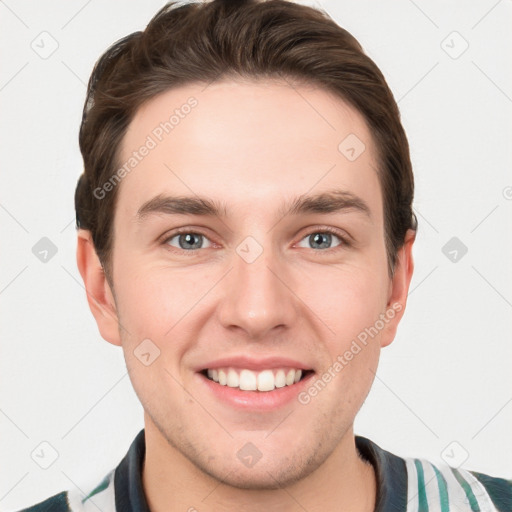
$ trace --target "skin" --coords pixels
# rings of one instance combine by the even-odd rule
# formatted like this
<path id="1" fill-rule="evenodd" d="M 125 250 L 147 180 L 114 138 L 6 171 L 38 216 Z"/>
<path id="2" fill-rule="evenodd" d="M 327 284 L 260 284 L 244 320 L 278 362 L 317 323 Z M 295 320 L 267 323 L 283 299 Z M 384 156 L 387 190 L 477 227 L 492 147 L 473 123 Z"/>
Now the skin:
<path id="1" fill-rule="evenodd" d="M 195 84 L 168 91 L 147 102 L 137 112 L 123 140 L 120 162 L 126 161 L 160 122 L 193 95 L 199 104 L 121 181 L 114 219 L 113 290 L 105 277 L 88 231 L 78 231 L 77 263 L 87 291 L 89 304 L 103 339 L 122 347 L 132 384 L 145 410 L 146 457 L 143 470 L 143 486 L 151 510 L 249 511 L 272 510 L 295 511 L 374 510 L 376 486 L 373 468 L 359 457 L 354 442 L 353 422 L 372 385 L 381 348 L 392 342 L 403 314 L 413 269 L 412 248 L 415 233 L 408 232 L 392 278 L 388 274 L 384 236 L 383 203 L 377 172 L 377 152 L 363 117 L 345 102 L 322 89 L 303 85 L 292 87 L 287 82 L 223 81 L 207 86 Z M 396 304 L 402 307 L 377 335 L 306 405 L 294 400 L 282 407 L 264 412 L 241 411 L 206 394 L 195 367 L 226 355 L 279 356 L 297 358 L 321 376 L 364 330 Z M 150 215 L 141 223 L 135 217 L 141 204 L 161 193 L 202 196 L 227 203 L 227 216 L 220 218 L 192 215 Z M 283 203 L 302 194 L 313 194 L 339 188 L 357 195 L 369 206 L 370 216 L 353 209 L 333 213 L 284 216 L 278 212 Z M 166 242 L 180 226 L 204 235 L 202 249 L 180 249 L 178 235 Z M 341 141 L 353 132 L 367 147 L 353 163 L 337 149 Z M 319 248 L 308 236 L 330 226 L 353 239 L 347 246 L 334 234 L 327 248 Z M 251 264 L 240 257 L 235 248 L 249 235 L 262 247 L 263 253 Z M 160 356 L 147 367 L 132 352 L 148 337 L 160 349 Z M 249 469 L 235 455 L 249 441 L 263 454 L 260 460 Z"/>

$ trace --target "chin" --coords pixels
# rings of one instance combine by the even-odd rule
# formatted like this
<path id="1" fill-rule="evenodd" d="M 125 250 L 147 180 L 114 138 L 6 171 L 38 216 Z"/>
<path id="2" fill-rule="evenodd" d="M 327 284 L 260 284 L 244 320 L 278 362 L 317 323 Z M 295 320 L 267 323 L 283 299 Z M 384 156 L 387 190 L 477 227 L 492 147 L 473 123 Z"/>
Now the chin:
<path id="1" fill-rule="evenodd" d="M 308 460 L 296 465 L 297 461 L 290 462 L 287 458 L 281 463 L 264 464 L 261 460 L 255 467 L 240 469 L 240 464 L 225 466 L 221 468 L 202 468 L 208 475 L 226 485 L 243 490 L 254 490 L 258 491 L 271 490 L 277 490 L 291 485 L 301 480 L 306 477 L 311 473 L 320 465 L 322 461 L 312 461 Z"/>

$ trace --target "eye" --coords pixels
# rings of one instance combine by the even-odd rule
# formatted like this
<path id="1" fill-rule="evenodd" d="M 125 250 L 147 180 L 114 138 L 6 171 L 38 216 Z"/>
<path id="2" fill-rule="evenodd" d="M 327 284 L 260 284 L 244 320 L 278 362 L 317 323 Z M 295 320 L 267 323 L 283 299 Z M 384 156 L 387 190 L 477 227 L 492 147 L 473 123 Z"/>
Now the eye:
<path id="1" fill-rule="evenodd" d="M 164 244 L 189 252 L 195 250 L 199 249 L 204 248 L 203 240 L 208 240 L 208 243 L 210 243 L 206 236 L 200 233 L 189 231 L 185 231 L 183 232 L 178 232 L 164 240 Z"/>
<path id="2" fill-rule="evenodd" d="M 311 232 L 300 240 L 298 246 L 301 247 L 319 249 L 323 251 L 331 249 L 334 250 L 349 247 L 350 243 L 340 231 L 333 228 L 323 228 Z M 192 253 L 197 250 L 212 247 L 212 243 L 205 234 L 187 230 L 175 232 L 163 240 L 163 244 L 172 247 L 177 250 Z M 332 248 L 333 240 L 338 241 L 337 245 Z M 305 247 L 304 243 L 308 244 Z"/>
<path id="3" fill-rule="evenodd" d="M 338 230 L 330 228 L 323 228 L 325 229 L 313 231 L 304 237 L 299 244 L 300 247 L 304 247 L 304 245 L 300 245 L 304 240 L 306 244 L 310 244 L 309 247 L 323 250 L 341 248 L 340 246 L 349 246 L 349 244 L 345 237 L 341 235 Z M 340 243 L 335 247 L 331 247 L 333 240 L 333 238 L 338 240 Z"/>

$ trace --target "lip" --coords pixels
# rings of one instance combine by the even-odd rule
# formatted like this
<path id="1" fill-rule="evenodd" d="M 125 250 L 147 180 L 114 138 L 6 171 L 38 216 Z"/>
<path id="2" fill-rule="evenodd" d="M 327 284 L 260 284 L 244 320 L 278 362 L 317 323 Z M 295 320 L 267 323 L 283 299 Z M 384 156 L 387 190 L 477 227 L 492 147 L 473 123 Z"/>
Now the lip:
<path id="1" fill-rule="evenodd" d="M 304 371 L 313 369 L 310 367 L 294 359 L 281 357 L 252 358 L 245 356 L 232 356 L 208 362 L 194 369 L 197 373 L 207 369 L 214 369 L 230 367 L 242 369 L 247 369 L 255 371 L 262 371 L 266 369 L 271 369 L 288 368 L 299 369 Z"/>
<path id="2" fill-rule="evenodd" d="M 265 412 L 275 410 L 281 408 L 297 399 L 297 395 L 307 387 L 316 372 L 309 373 L 298 382 L 291 385 L 280 388 L 276 388 L 272 391 L 246 391 L 219 384 L 209 379 L 202 373 L 199 372 L 195 374 L 200 381 L 200 386 L 205 387 L 205 394 L 209 394 L 213 395 L 214 399 L 233 408 L 244 411 Z"/>

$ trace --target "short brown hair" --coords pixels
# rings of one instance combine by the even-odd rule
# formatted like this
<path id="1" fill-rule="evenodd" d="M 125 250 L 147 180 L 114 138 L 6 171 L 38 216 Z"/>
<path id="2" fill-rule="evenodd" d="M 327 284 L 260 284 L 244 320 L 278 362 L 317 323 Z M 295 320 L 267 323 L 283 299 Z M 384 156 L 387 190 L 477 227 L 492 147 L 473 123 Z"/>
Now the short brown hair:
<path id="1" fill-rule="evenodd" d="M 379 68 L 364 52 L 357 40 L 320 10 L 285 0 L 214 0 L 194 3 L 169 2 L 151 20 L 144 31 L 135 32 L 114 43 L 97 61 L 90 77 L 79 136 L 79 143 L 84 162 L 84 171 L 77 184 L 75 202 L 77 228 L 90 229 L 96 252 L 112 286 L 111 252 L 113 243 L 112 228 L 118 187 L 99 199 L 94 191 L 111 179 L 119 165 L 119 150 L 126 131 L 137 110 L 143 103 L 172 88 L 195 83 L 207 83 L 227 77 L 237 77 L 253 79 L 291 79 L 323 87 L 357 109 L 364 117 L 374 138 L 379 158 L 378 171 L 383 196 L 385 239 L 390 275 L 394 274 L 397 252 L 403 245 L 407 229 L 416 230 L 417 224 L 412 208 L 414 184 L 408 144 L 396 102 Z"/>

